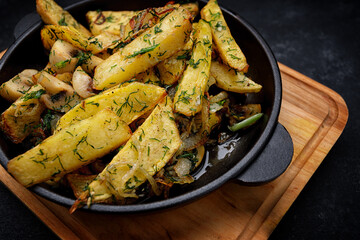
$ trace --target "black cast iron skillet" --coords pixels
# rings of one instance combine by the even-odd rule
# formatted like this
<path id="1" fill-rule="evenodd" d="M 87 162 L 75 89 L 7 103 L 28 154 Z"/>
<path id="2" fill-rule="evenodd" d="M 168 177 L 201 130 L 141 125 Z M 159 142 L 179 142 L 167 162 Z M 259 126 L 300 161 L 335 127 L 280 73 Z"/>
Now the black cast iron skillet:
<path id="1" fill-rule="evenodd" d="M 290 136 L 284 127 L 278 123 L 278 117 L 281 101 L 281 80 L 277 63 L 270 49 L 258 32 L 239 16 L 223 8 L 224 16 L 235 39 L 242 49 L 250 65 L 249 74 L 255 81 L 261 84 L 263 88 L 260 94 L 250 94 L 247 98 L 248 102 L 261 103 L 264 114 L 263 118 L 254 126 L 237 134 L 225 143 L 207 150 L 205 162 L 201 169 L 194 176 L 196 180 L 190 184 L 182 186 L 176 186 L 172 188 L 168 199 L 154 199 L 131 205 L 109 205 L 95 204 L 91 206 L 90 210 L 98 212 L 127 213 L 144 212 L 152 210 L 157 210 L 179 205 L 196 199 L 209 193 L 229 181 L 235 180 L 240 184 L 257 185 L 271 181 L 283 173 L 291 161 L 293 150 L 293 146 Z M 44 52 L 40 39 L 40 30 L 43 25 L 36 13 L 27 16 L 18 24 L 15 30 L 16 40 L 0 61 L 0 83 L 6 81 L 24 69 L 29 68 L 42 69 L 48 61 L 48 57 Z M 85 15 L 87 11 L 100 9 L 107 10 L 135 10 L 164 5 L 164 1 L 154 1 L 134 0 L 130 1 L 92 0 L 86 0 L 70 6 L 66 9 L 86 27 Z M 41 185 L 31 187 L 32 191 L 50 200 L 63 205 L 69 206 L 74 203 L 74 197 L 67 193 Z M 0 138 L 0 157 L 1 163 L 5 168 L 8 160 L 23 152 L 22 148 L 13 144 L 10 144 L 1 133 Z M 0 110 L 4 111 L 10 104 L 0 99 Z M 200 7 L 204 6 L 205 2 L 200 2 Z"/>

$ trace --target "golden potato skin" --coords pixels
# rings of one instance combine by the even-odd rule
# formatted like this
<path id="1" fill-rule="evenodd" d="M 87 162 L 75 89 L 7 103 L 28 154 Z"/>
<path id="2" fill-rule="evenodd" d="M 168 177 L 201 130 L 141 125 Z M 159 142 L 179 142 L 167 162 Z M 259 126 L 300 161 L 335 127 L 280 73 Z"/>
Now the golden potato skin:
<path id="1" fill-rule="evenodd" d="M 66 11 L 55 2 L 56 1 L 50 0 L 36 0 L 36 8 L 38 13 L 46 24 L 60 25 L 65 26 L 71 26 L 73 27 L 83 35 L 86 37 L 90 37 L 92 35 L 85 27 L 80 24 L 72 17 L 70 13 Z"/>
<path id="2" fill-rule="evenodd" d="M 217 86 L 222 89 L 233 92 L 242 93 L 256 93 L 263 89 L 261 85 L 256 83 L 249 78 L 245 76 L 242 72 L 239 72 L 234 69 L 230 68 L 227 66 L 216 61 L 211 62 L 211 75 L 215 78 Z"/>
<path id="3" fill-rule="evenodd" d="M 205 7 L 202 8 L 201 13 L 201 17 L 205 20 L 210 23 L 213 36 L 213 40 L 215 44 L 220 56 L 224 63 L 235 69 L 239 71 L 247 72 L 248 66 L 246 58 L 242 51 L 231 34 L 230 30 L 225 20 L 221 10 L 216 0 L 210 0 Z"/>
<path id="4" fill-rule="evenodd" d="M 137 82 L 133 82 L 126 86 L 123 86 L 119 88 L 110 89 L 102 93 L 86 99 L 62 116 L 57 125 L 56 132 L 73 124 L 94 115 L 99 111 L 105 108 L 110 108 L 119 116 L 121 120 L 128 124 L 129 124 L 146 112 L 154 107 L 159 101 L 165 97 L 166 93 L 165 89 L 154 85 L 149 85 Z"/>
<path id="5" fill-rule="evenodd" d="M 86 119 L 56 133 L 46 139 L 38 145 L 24 153 L 12 159 L 8 163 L 8 171 L 15 177 L 18 182 L 27 187 L 37 184 L 56 177 L 60 177 L 81 167 L 88 164 L 112 151 L 128 140 L 131 135 L 131 131 L 127 124 L 120 120 L 115 113 L 108 109 L 104 109 L 93 117 Z"/>
<path id="6" fill-rule="evenodd" d="M 183 48 L 188 40 L 191 30 L 190 13 L 185 9 L 180 7 L 173 11 L 160 22 L 151 28 L 148 29 L 121 50 L 115 53 L 100 64 L 99 64 L 95 70 L 93 87 L 99 91 L 129 80 L 137 74 L 142 72 L 154 66 L 161 61 L 168 58 Z"/>
<path id="7" fill-rule="evenodd" d="M 191 58 L 180 82 L 174 98 L 174 110 L 186 116 L 192 116 L 201 111 L 202 107 L 203 97 L 208 81 L 210 70 L 211 59 L 212 41 L 211 29 L 208 23 L 203 20 L 200 20 L 195 33 L 195 42 Z"/>
<path id="8" fill-rule="evenodd" d="M 106 32 L 120 36 L 120 29 L 121 25 L 126 25 L 129 21 L 136 13 L 135 11 L 90 11 L 86 13 L 86 17 L 90 27 L 90 30 L 94 36 L 101 34 L 102 32 Z"/>

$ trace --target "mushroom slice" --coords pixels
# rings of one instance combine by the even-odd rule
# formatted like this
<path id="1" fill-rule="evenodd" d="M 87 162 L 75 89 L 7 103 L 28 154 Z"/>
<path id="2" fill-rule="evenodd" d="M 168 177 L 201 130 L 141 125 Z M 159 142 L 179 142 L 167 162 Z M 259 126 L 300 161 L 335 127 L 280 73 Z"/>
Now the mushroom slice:
<path id="1" fill-rule="evenodd" d="M 58 73 L 71 72 L 73 72 L 75 69 L 79 60 L 77 57 L 80 51 L 79 49 L 71 45 L 71 44 L 61 40 L 57 40 L 52 47 L 49 56 L 49 61 L 54 70 Z"/>
<path id="2" fill-rule="evenodd" d="M 80 67 L 77 67 L 73 75 L 72 82 L 73 87 L 77 94 L 81 96 L 83 98 L 87 98 L 95 95 L 95 94 L 92 89 L 92 83 L 93 81 L 91 77 L 79 66 Z"/>
<path id="3" fill-rule="evenodd" d="M 14 102 L 33 86 L 34 84 L 32 80 L 32 75 L 36 74 L 38 70 L 30 69 L 26 69 L 21 72 L 0 86 L 0 95 L 7 100 L 11 102 Z"/>
<path id="4" fill-rule="evenodd" d="M 77 65 L 82 67 L 84 71 L 93 76 L 95 68 L 101 63 L 104 61 L 103 59 L 94 55 L 90 52 L 80 52 L 78 56 L 79 60 L 78 64 Z"/>
<path id="5" fill-rule="evenodd" d="M 47 93 L 41 96 L 41 99 L 47 108 L 60 112 L 66 112 L 79 103 L 81 100 L 80 96 L 76 93 L 72 87 L 46 72 L 43 72 L 37 82 L 46 89 Z"/>

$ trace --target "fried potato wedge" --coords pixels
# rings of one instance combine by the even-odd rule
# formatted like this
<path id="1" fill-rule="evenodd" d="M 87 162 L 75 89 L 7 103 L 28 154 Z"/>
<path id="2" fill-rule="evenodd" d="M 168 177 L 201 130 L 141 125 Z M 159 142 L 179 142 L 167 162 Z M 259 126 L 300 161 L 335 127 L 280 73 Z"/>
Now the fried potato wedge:
<path id="1" fill-rule="evenodd" d="M 199 14 L 199 6 L 197 2 L 193 3 L 187 3 L 180 5 L 183 7 L 187 9 L 191 14 L 193 19 Z"/>
<path id="2" fill-rule="evenodd" d="M 87 20 L 89 24 L 91 33 L 96 36 L 104 32 L 107 32 L 116 35 L 120 36 L 120 31 L 121 25 L 126 25 L 129 21 L 136 13 L 135 11 L 89 11 L 86 15 Z"/>
<path id="3" fill-rule="evenodd" d="M 152 67 L 141 73 L 137 75 L 136 75 L 135 79 L 139 81 L 140 82 L 147 84 L 151 84 L 159 86 L 161 85 L 161 81 L 160 80 L 158 71 L 156 67 Z"/>
<path id="4" fill-rule="evenodd" d="M 112 89 L 84 100 L 78 105 L 73 108 L 64 115 L 62 116 L 57 125 L 56 131 L 60 131 L 62 129 L 72 125 L 77 122 L 92 116 L 102 109 L 107 108 L 111 109 L 119 116 L 121 120 L 129 124 L 139 117 L 147 111 L 155 106 L 159 101 L 165 97 L 166 93 L 165 89 L 159 87 L 154 85 L 148 85 L 136 82 L 134 82 L 119 88 Z"/>
<path id="5" fill-rule="evenodd" d="M 245 55 L 243 53 L 233 37 L 227 24 L 220 8 L 216 0 L 210 0 L 206 5 L 201 11 L 201 17 L 205 20 L 210 23 L 214 41 L 220 56 L 224 63 L 235 69 L 239 71 L 247 72 L 248 66 Z"/>
<path id="6" fill-rule="evenodd" d="M 191 58 L 180 82 L 174 98 L 174 110 L 186 116 L 192 116 L 201 111 L 202 107 L 203 96 L 206 88 L 209 76 L 210 70 L 211 56 L 212 38 L 210 25 L 206 22 L 200 19 L 195 34 L 195 42 Z"/>
<path id="7" fill-rule="evenodd" d="M 49 137 L 38 145 L 24 153 L 10 160 L 8 164 L 8 171 L 23 185 L 28 187 L 55 177 L 60 177 L 83 166 L 88 164 L 117 148 L 131 137 L 131 130 L 115 113 L 108 109 L 104 109 L 94 116 L 77 123 Z"/>
<path id="8" fill-rule="evenodd" d="M 129 20 L 127 24 L 121 26 L 120 35 L 123 42 L 128 42 L 134 39 L 147 29 L 152 27 L 159 22 L 161 18 L 168 14 L 175 9 L 179 7 L 179 4 L 171 4 L 171 1 L 170 4 L 166 4 L 164 7 L 152 8 L 147 8 L 143 10 L 139 11 Z"/>
<path id="9" fill-rule="evenodd" d="M 198 23 L 193 23 L 192 25 L 192 29 L 193 29 L 189 39 L 184 48 L 177 53 L 161 62 L 156 66 L 158 70 L 160 76 L 161 82 L 163 85 L 170 86 L 177 82 L 181 77 L 187 65 L 187 61 L 190 57 L 191 52 L 193 47 L 194 37 L 194 29 L 196 28 L 197 24 Z"/>
<path id="10" fill-rule="evenodd" d="M 240 93 L 255 93 L 259 92 L 262 88 L 262 86 L 256 83 L 249 78 L 245 76 L 242 72 L 239 72 L 234 69 L 230 68 L 227 66 L 216 61 L 212 61 L 210 73 L 214 77 L 216 81 L 216 85 L 220 88 L 228 91 Z"/>
<path id="11" fill-rule="evenodd" d="M 190 21 L 191 15 L 186 9 L 179 7 L 178 9 L 173 11 L 162 20 L 162 21 L 146 31 L 122 49 L 105 60 L 95 69 L 94 80 L 94 88 L 98 90 L 111 87 L 118 84 L 129 80 L 137 74 L 142 72 L 154 66 L 161 61 L 171 56 L 183 48 L 185 44 L 188 40 L 191 29 L 191 25 Z"/>
<path id="12" fill-rule="evenodd" d="M 39 123 L 41 114 L 45 108 L 41 102 L 39 98 L 46 92 L 41 85 L 34 85 L 21 97 L 16 100 L 8 109 L 3 112 L 1 116 L 0 127 L 13 143 L 19 143 L 23 141 L 36 127 Z"/>
<path id="13" fill-rule="evenodd" d="M 135 189 L 147 180 L 151 181 L 153 175 L 163 168 L 166 164 L 173 156 L 181 145 L 181 141 L 177 127 L 173 116 L 171 99 L 167 97 L 161 103 L 156 106 L 154 110 L 146 120 L 134 133 L 127 143 L 99 175 L 89 186 L 87 196 L 81 200 L 86 202 L 86 198 L 93 203 L 105 200 L 113 196 L 117 199 L 129 197 L 136 197 Z"/>
<path id="14" fill-rule="evenodd" d="M 74 19 L 70 13 L 66 11 L 55 2 L 56 1 L 50 0 L 36 0 L 36 8 L 38 13 L 41 17 L 45 24 L 49 24 L 65 26 L 71 26 L 73 27 L 86 37 L 89 37 L 93 35 L 83 26 Z"/>
<path id="15" fill-rule="evenodd" d="M 43 45 L 45 49 L 50 50 L 55 42 L 59 39 L 63 40 L 80 49 L 84 51 L 89 51 L 93 54 L 99 53 L 105 50 L 116 42 L 117 36 L 116 38 L 108 33 L 103 33 L 97 36 L 92 36 L 88 38 L 83 35 L 79 32 L 72 26 L 46 25 L 45 25 L 41 31 L 41 38 Z"/>
<path id="16" fill-rule="evenodd" d="M 0 86 L 0 95 L 7 100 L 11 102 L 13 102 L 19 98 L 20 97 L 34 85 L 34 83 L 32 80 L 32 76 L 36 74 L 37 74 L 38 71 L 33 69 L 25 69 L 20 73 L 15 76 Z"/>

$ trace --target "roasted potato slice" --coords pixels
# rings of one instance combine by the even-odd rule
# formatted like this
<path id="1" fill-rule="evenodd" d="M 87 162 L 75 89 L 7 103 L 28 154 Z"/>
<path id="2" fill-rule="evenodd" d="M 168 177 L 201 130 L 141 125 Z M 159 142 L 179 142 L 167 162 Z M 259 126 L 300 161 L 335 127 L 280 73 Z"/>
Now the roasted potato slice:
<path id="1" fill-rule="evenodd" d="M 84 36 L 74 28 L 71 26 L 47 25 L 45 25 L 41 31 L 41 39 L 45 49 L 50 50 L 55 42 L 59 39 L 63 40 L 80 49 L 84 51 L 89 51 L 94 54 L 100 53 L 105 50 L 116 42 L 114 36 L 107 33 L 103 33 L 97 36 L 92 36 L 88 38 Z"/>
<path id="2" fill-rule="evenodd" d="M 193 19 L 199 14 L 199 6 L 197 2 L 193 3 L 187 3 L 180 5 L 183 7 L 187 9 L 191 14 Z"/>
<path id="3" fill-rule="evenodd" d="M 58 122 L 58 124 L 56 132 L 77 122 L 87 118 L 95 114 L 102 109 L 109 108 L 116 112 L 121 119 L 121 120 L 129 124 L 156 105 L 166 94 L 165 89 L 152 85 L 147 85 L 137 82 L 133 82 L 126 86 L 110 90 L 84 100 L 78 105 L 65 114 Z"/>
<path id="4" fill-rule="evenodd" d="M 121 26 L 120 31 L 120 36 L 123 42 L 127 42 L 131 41 L 138 36 L 147 29 L 152 27 L 159 22 L 161 18 L 168 14 L 179 6 L 178 4 L 174 5 L 172 4 L 168 4 L 163 7 L 153 8 L 148 8 L 138 12 L 129 20 L 127 24 Z"/>
<path id="5" fill-rule="evenodd" d="M 8 171 L 24 186 L 29 187 L 35 184 L 40 183 L 55 177 L 60 177 L 81 167 L 90 163 L 115 149 L 128 140 L 131 135 L 131 131 L 126 123 L 120 120 L 115 113 L 108 109 L 104 109 L 94 116 L 77 123 L 49 137 L 38 145 L 24 153 L 10 160 L 8 164 Z"/>
<path id="6" fill-rule="evenodd" d="M 96 36 L 104 32 L 107 32 L 116 35 L 120 36 L 120 29 L 121 25 L 126 25 L 129 21 L 136 13 L 135 11 L 104 11 L 98 10 L 100 11 L 91 11 L 87 12 L 86 17 L 89 24 L 91 33 Z"/>
<path id="7" fill-rule="evenodd" d="M 186 116 L 193 116 L 200 111 L 201 112 L 204 93 L 206 88 L 210 72 L 211 54 L 212 40 L 211 29 L 208 23 L 200 19 L 195 34 L 195 42 L 191 58 L 180 82 L 174 98 L 174 110 Z"/>
<path id="8" fill-rule="evenodd" d="M 122 82 L 129 80 L 137 74 L 142 72 L 154 66 L 161 61 L 171 56 L 184 47 L 185 44 L 188 40 L 191 29 L 190 16 L 189 12 L 185 9 L 180 7 L 169 14 L 162 21 L 146 31 L 122 49 L 111 56 L 95 68 L 94 81 L 94 88 L 100 90 L 111 87 Z"/>
<path id="9" fill-rule="evenodd" d="M 224 63 L 230 66 L 230 67 L 239 71 L 247 72 L 248 66 L 245 56 L 231 34 L 230 30 L 225 20 L 221 10 L 216 0 L 210 0 L 207 4 L 201 11 L 201 17 L 205 20 L 210 23 L 214 41 L 220 56 Z"/>
<path id="10" fill-rule="evenodd" d="M 161 82 L 159 76 L 158 69 L 155 67 L 153 67 L 146 70 L 146 71 L 141 73 L 137 75 L 136 75 L 135 79 L 139 81 L 140 82 L 147 84 L 151 84 L 159 86 L 161 86 Z"/>
<path id="11" fill-rule="evenodd" d="M 83 36 L 88 37 L 92 36 L 92 34 L 83 26 L 74 19 L 69 12 L 66 11 L 55 2 L 56 1 L 50 0 L 36 0 L 36 7 L 37 11 L 41 17 L 45 24 L 49 24 L 65 26 L 71 26 L 73 27 L 80 32 Z"/>
<path id="12" fill-rule="evenodd" d="M 23 141 L 36 127 L 39 123 L 41 114 L 45 108 L 41 102 L 39 98 L 46 92 L 41 85 L 34 85 L 21 97 L 16 100 L 1 116 L 0 127 L 13 143 L 19 143 Z"/>
<path id="13" fill-rule="evenodd" d="M 229 67 L 216 61 L 212 61 L 210 73 L 214 77 L 216 81 L 216 85 L 220 88 L 228 91 L 240 93 L 255 93 L 259 92 L 262 88 L 262 86 L 256 83 L 249 78 L 243 73 Z"/>
<path id="14" fill-rule="evenodd" d="M 172 106 L 171 99 L 167 97 L 159 104 L 145 121 L 134 133 L 126 144 L 94 181 L 90 184 L 87 193 L 78 200 L 92 203 L 102 201 L 113 196 L 117 199 L 129 197 L 136 197 L 135 191 L 137 187 L 147 180 L 154 181 L 150 184 L 156 184 L 152 177 L 154 175 L 165 166 L 167 162 L 171 159 L 178 149 L 181 144 L 181 140 L 179 134 L 172 111 Z"/>
<path id="15" fill-rule="evenodd" d="M 166 86 L 170 86 L 176 83 L 181 77 L 187 65 L 187 62 L 190 58 L 191 52 L 193 47 L 194 37 L 194 29 L 196 28 L 197 24 L 198 23 L 193 23 L 192 28 L 193 29 L 189 39 L 184 48 L 177 53 L 165 60 L 159 63 L 156 67 L 158 70 L 160 77 L 161 83 Z"/>
<path id="16" fill-rule="evenodd" d="M 38 73 L 38 71 L 33 69 L 26 69 L 21 72 L 12 78 L 8 81 L 4 83 L 0 86 L 0 95 L 7 100 L 11 102 L 13 102 L 19 98 L 20 97 L 34 85 L 34 83 L 32 80 L 32 76 Z"/>

